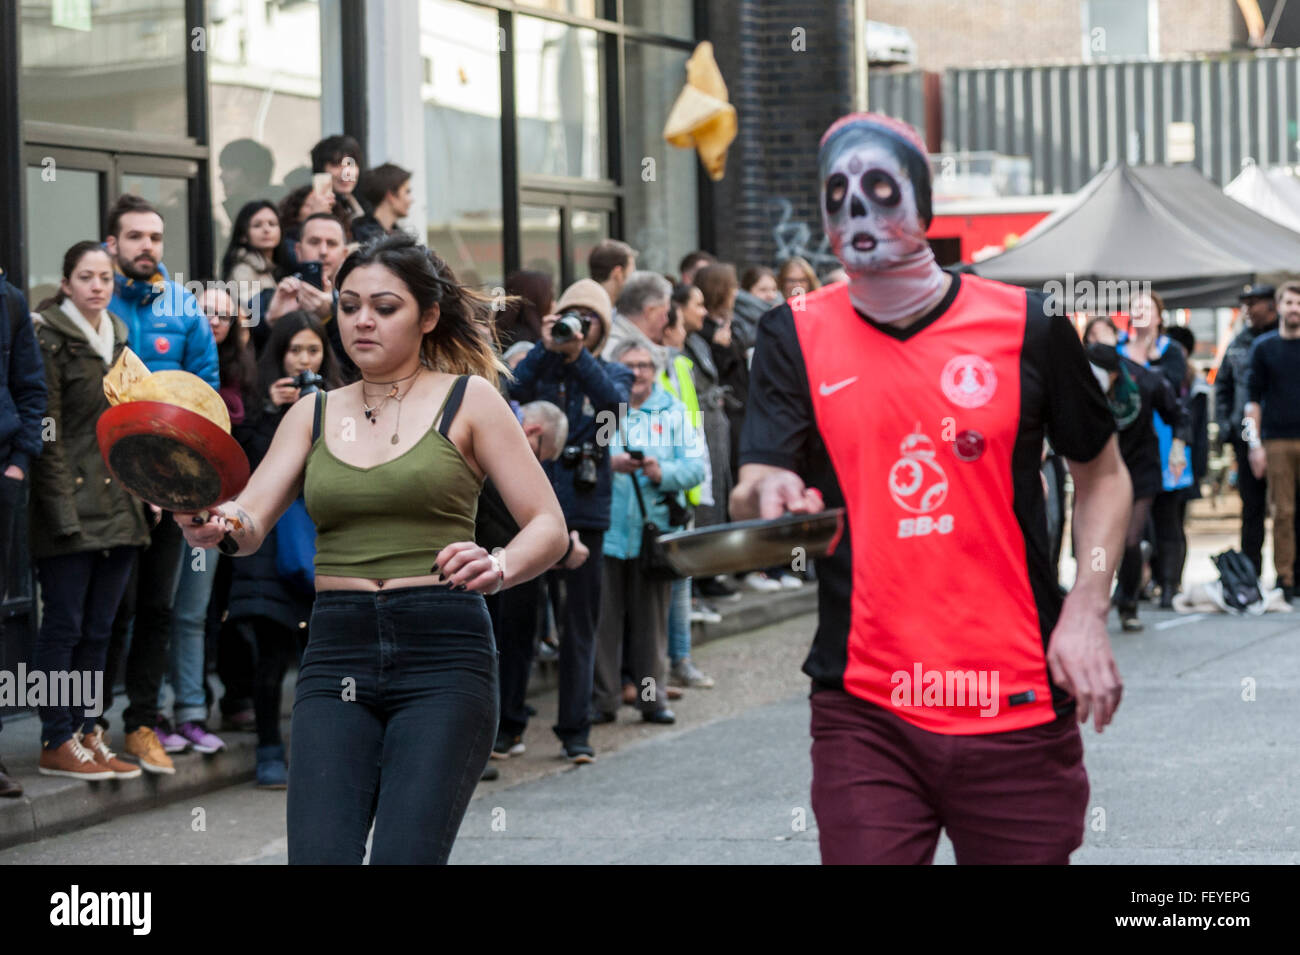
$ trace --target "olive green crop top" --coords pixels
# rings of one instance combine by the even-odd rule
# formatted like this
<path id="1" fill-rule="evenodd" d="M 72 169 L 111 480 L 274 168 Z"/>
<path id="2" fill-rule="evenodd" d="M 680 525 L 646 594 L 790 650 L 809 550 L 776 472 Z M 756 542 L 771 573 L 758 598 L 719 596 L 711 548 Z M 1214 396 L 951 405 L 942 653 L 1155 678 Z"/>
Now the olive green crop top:
<path id="1" fill-rule="evenodd" d="M 383 580 L 428 575 L 440 550 L 454 541 L 474 540 L 476 511 L 481 482 L 447 434 L 464 394 L 468 376 L 456 379 L 431 427 L 415 445 L 393 460 L 366 469 L 348 464 L 333 456 L 323 436 L 325 394 L 318 391 L 312 445 L 305 462 L 304 503 L 317 529 L 315 574 Z"/>

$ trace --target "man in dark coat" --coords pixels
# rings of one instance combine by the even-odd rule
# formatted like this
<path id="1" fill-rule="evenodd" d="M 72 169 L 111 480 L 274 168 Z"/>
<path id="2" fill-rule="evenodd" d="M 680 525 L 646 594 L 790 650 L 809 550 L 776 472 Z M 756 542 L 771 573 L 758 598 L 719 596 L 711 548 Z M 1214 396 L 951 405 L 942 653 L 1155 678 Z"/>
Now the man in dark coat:
<path id="1" fill-rule="evenodd" d="M 0 591 L 7 591 L 10 578 L 15 515 L 25 507 L 26 482 L 31 460 L 41 454 L 41 420 L 45 411 L 47 394 L 43 365 L 26 300 L 22 293 L 9 283 L 0 268 L 0 466 L 4 474 L 0 482 Z M 0 762 L 0 797 L 16 797 L 22 795 L 22 788 Z M 0 639 L 3 639 L 3 623 L 0 619 Z"/>

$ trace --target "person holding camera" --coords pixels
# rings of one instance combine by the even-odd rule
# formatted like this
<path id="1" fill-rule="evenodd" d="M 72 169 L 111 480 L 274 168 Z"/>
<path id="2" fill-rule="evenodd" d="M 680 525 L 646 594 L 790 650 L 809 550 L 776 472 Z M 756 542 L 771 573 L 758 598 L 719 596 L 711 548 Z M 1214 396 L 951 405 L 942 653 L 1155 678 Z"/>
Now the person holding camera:
<path id="1" fill-rule="evenodd" d="M 229 637 L 255 649 L 253 702 L 258 743 L 256 754 L 256 784 L 258 788 L 283 789 L 287 786 L 286 758 L 280 731 L 282 683 L 288 667 L 305 647 L 313 601 L 310 596 L 281 576 L 277 560 L 280 540 L 277 525 L 270 528 L 260 547 L 250 555 L 233 561 L 226 628 Z M 233 429 L 254 470 L 264 458 L 284 417 L 302 395 L 337 387 L 337 376 L 324 329 L 314 315 L 298 310 L 278 320 L 259 365 L 263 403 L 251 410 L 244 424 Z"/>
<path id="2" fill-rule="evenodd" d="M 604 604 L 599 624 L 593 698 L 594 722 L 614 722 L 622 695 L 622 675 L 625 665 L 637 690 L 636 704 L 644 721 L 661 724 L 675 723 L 675 714 L 667 707 L 668 621 L 671 580 L 651 574 L 643 560 L 643 527 L 652 522 L 663 534 L 682 527 L 687 519 L 682 492 L 702 482 L 705 472 L 704 451 L 683 405 L 656 382 L 656 365 L 647 348 L 628 340 L 614 352 L 614 360 L 634 374 L 626 415 L 621 418 L 610 449 L 613 478 L 610 527 L 604 536 L 602 554 Z"/>
<path id="3" fill-rule="evenodd" d="M 509 396 L 520 402 L 547 400 L 563 409 L 569 422 L 568 441 L 559 461 L 545 466 L 566 520 L 571 545 L 560 568 L 550 573 L 547 585 L 563 587 L 565 594 L 559 662 L 559 714 L 553 729 L 570 760 L 590 761 L 594 754 L 589 744 L 590 708 L 595 660 L 595 644 L 601 604 L 602 538 L 610 525 L 611 477 L 607 429 L 601 423 L 615 422 L 629 399 L 632 374 L 621 365 L 610 365 L 595 357 L 603 348 L 609 332 L 611 304 L 604 288 L 589 278 L 572 284 L 562 295 L 553 314 L 542 319 L 542 338 L 517 367 Z"/>
<path id="4" fill-rule="evenodd" d="M 216 549 L 194 550 L 183 556 L 173 603 L 173 617 L 166 680 L 173 692 L 172 717 L 166 717 L 161 692 L 156 733 L 167 753 L 180 753 L 192 747 L 197 753 L 212 754 L 225 748 L 225 742 L 207 729 L 210 691 L 206 683 L 206 641 L 214 603 L 219 620 L 228 596 L 230 571 L 221 572 L 220 565 L 225 558 Z M 248 329 L 241 319 L 247 314 L 225 290 L 211 286 L 200 295 L 200 304 L 208 320 L 217 346 L 221 386 L 219 392 L 228 411 L 233 429 L 244 422 L 246 405 L 254 403 L 256 369 L 248 343 Z M 221 678 L 228 695 L 239 692 L 238 685 L 229 681 L 229 670 Z"/>
<path id="5" fill-rule="evenodd" d="M 208 657 L 215 658 L 216 669 L 223 692 L 220 702 L 223 730 L 254 731 L 253 690 L 255 654 L 251 646 L 227 638 L 223 623 L 228 606 L 233 564 L 232 557 L 216 553 L 216 568 L 205 608 L 198 608 L 198 600 L 189 606 L 206 611 L 204 623 L 205 660 L 200 673 L 206 674 Z M 207 289 L 199 300 L 209 320 L 218 349 L 221 385 L 219 392 L 228 410 L 233 431 L 245 423 L 247 408 L 254 414 L 261 400 L 257 366 L 252 346 L 247 309 L 239 306 L 223 289 Z M 178 588 L 176 617 L 186 616 L 182 590 Z M 203 677 L 204 700 L 211 700 L 210 688 Z"/>

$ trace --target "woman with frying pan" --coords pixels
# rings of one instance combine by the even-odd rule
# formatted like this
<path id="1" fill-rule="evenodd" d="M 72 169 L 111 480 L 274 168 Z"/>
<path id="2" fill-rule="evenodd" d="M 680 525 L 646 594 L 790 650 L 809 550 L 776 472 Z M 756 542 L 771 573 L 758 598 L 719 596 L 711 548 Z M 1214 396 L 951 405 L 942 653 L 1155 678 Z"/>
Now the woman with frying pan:
<path id="1" fill-rule="evenodd" d="M 497 654 L 483 595 L 535 577 L 561 560 L 568 542 L 562 512 L 518 422 L 494 385 L 502 367 L 482 331 L 492 325 L 491 301 L 459 283 L 444 262 L 409 236 L 395 234 L 350 255 L 338 272 L 340 333 L 346 351 L 363 373 L 362 381 L 300 401 L 286 414 L 265 457 L 243 491 L 209 517 L 175 515 L 192 546 L 215 547 L 228 533 L 240 553 L 251 553 L 300 491 L 317 529 L 316 598 L 295 695 L 289 755 L 288 852 L 290 863 L 360 863 L 373 822 L 372 863 L 444 863 L 493 743 L 498 715 Z M 491 478 L 521 530 L 506 547 L 490 554 L 473 542 L 477 498 L 485 476 Z"/>

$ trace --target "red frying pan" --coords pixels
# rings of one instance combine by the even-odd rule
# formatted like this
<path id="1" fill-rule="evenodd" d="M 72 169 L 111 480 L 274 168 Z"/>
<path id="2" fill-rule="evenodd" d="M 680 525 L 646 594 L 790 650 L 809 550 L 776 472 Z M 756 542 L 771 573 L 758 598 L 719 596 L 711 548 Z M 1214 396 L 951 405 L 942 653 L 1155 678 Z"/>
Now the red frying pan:
<path id="1" fill-rule="evenodd" d="M 111 474 L 132 494 L 167 511 L 198 512 L 235 497 L 247 483 L 250 473 L 247 457 L 233 437 L 208 418 L 180 406 L 160 402 L 142 401 L 120 403 L 103 412 L 97 424 L 97 436 L 103 458 Z"/>

